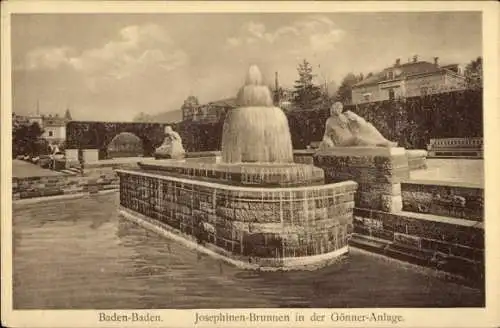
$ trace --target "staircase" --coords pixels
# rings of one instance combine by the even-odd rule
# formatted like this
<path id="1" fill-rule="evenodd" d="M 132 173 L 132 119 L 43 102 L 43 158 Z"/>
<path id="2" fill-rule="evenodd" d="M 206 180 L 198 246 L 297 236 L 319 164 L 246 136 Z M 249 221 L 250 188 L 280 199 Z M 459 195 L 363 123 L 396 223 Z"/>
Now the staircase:
<path id="1" fill-rule="evenodd" d="M 59 171 L 67 175 L 71 175 L 75 176 L 78 175 L 82 175 L 82 169 L 79 167 L 70 167 L 70 168 Z"/>

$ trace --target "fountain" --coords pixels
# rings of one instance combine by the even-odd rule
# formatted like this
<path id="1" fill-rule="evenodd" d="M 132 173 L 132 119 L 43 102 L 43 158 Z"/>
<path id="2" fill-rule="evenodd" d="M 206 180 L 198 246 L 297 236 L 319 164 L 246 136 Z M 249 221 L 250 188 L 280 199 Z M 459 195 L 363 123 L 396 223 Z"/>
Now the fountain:
<path id="1" fill-rule="evenodd" d="M 352 180 L 325 184 L 325 174 L 323 170 L 310 164 L 293 163 L 293 151 L 287 118 L 281 109 L 273 105 L 268 87 L 263 84 L 260 70 L 255 66 L 251 66 L 244 85 L 238 92 L 237 103 L 239 107 L 229 112 L 224 123 L 221 156 L 214 161 L 193 160 L 187 156 L 184 160 L 173 159 L 147 160 L 140 162 L 138 170 L 117 170 L 120 177 L 120 210 L 122 215 L 141 224 L 241 267 L 264 270 L 295 269 L 313 269 L 326 265 L 349 251 L 347 241 L 352 228 L 354 201 L 357 183 Z"/>

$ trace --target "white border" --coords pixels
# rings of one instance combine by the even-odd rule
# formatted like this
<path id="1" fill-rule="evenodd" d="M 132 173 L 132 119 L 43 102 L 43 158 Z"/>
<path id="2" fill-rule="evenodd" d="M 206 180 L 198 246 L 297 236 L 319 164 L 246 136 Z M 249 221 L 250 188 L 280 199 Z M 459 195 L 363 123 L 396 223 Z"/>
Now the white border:
<path id="1" fill-rule="evenodd" d="M 491 327 L 500 325 L 499 283 L 500 274 L 498 265 L 500 230 L 498 191 L 500 181 L 496 163 L 499 153 L 499 116 L 498 81 L 499 75 L 498 56 L 500 52 L 499 35 L 499 4 L 493 1 L 391 2 L 258 2 L 152 2 L 96 2 L 92 1 L 72 2 L 5 1 L 1 3 L 2 27 L 2 46 L 1 121 L 1 163 L 2 281 L 2 324 L 11 327 L 121 327 L 121 323 L 104 323 L 98 321 L 98 311 L 88 310 L 77 311 L 69 310 L 47 311 L 12 311 L 12 277 L 11 256 L 12 236 L 11 215 L 12 211 L 11 174 L 11 88 L 10 69 L 11 65 L 10 50 L 10 13 L 150 13 L 173 12 L 238 12 L 242 13 L 285 12 L 362 12 L 383 11 L 387 12 L 418 11 L 483 11 L 483 54 L 485 71 L 484 106 L 485 141 L 486 244 L 487 282 L 486 309 L 461 308 L 457 309 L 289 309 L 233 309 L 226 311 L 233 314 L 254 312 L 263 313 L 300 313 L 308 317 L 314 312 L 330 313 L 335 312 L 365 314 L 373 311 L 404 315 L 405 321 L 392 325 L 388 323 L 336 322 L 329 321 L 313 323 L 309 321 L 294 323 L 296 327 L 333 326 L 364 327 L 369 326 L 430 327 Z M 146 324 L 148 326 L 191 327 L 194 323 L 194 312 L 214 314 L 213 310 L 156 310 L 152 312 L 162 315 L 164 322 Z M 291 327 L 292 322 L 279 323 L 253 324 L 260 327 Z M 212 327 L 242 327 L 250 324 L 239 322 L 232 322 L 228 324 L 206 325 Z M 146 326 L 140 323 L 131 323 L 126 326 Z M 121 313 L 130 313 L 130 311 L 115 310 Z"/>

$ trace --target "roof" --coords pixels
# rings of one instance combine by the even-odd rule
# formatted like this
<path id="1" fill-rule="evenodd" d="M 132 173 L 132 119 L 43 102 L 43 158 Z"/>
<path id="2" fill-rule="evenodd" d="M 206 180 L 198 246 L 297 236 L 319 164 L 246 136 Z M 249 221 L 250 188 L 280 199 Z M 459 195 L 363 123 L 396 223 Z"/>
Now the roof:
<path id="1" fill-rule="evenodd" d="M 354 85 L 354 87 L 358 87 L 366 85 L 375 84 L 383 81 L 387 81 L 386 73 L 391 70 L 400 70 L 400 74 L 394 77 L 394 81 L 400 80 L 406 77 L 421 74 L 430 73 L 441 72 L 444 68 L 432 63 L 424 61 L 415 62 L 405 63 L 398 66 L 393 66 L 386 68 L 382 71 L 371 76 Z M 451 65 L 447 65 L 447 67 Z"/>
<path id="2" fill-rule="evenodd" d="M 236 98 L 228 98 L 226 99 L 210 102 L 206 105 L 214 106 L 227 107 L 237 107 L 236 102 Z"/>
<path id="3" fill-rule="evenodd" d="M 59 117 L 43 117 L 43 122 L 44 126 L 65 126 L 67 122 L 68 121 L 63 118 Z"/>

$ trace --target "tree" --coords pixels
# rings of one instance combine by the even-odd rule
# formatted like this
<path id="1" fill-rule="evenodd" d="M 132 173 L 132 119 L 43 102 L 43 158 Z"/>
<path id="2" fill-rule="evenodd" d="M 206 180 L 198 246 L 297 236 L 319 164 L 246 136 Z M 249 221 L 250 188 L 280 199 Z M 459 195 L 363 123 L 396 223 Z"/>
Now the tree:
<path id="1" fill-rule="evenodd" d="M 352 87 L 357 83 L 363 80 L 363 74 L 356 75 L 353 73 L 348 73 L 344 78 L 342 81 L 337 93 L 336 97 L 337 101 L 340 101 L 346 104 L 348 104 L 352 102 Z"/>
<path id="2" fill-rule="evenodd" d="M 47 150 L 43 148 L 47 146 L 46 142 L 42 141 L 41 137 L 43 133 L 43 131 L 37 123 L 35 122 L 30 125 L 26 124 L 19 124 L 13 126 L 12 135 L 13 140 L 12 143 L 12 150 L 14 156 L 27 154 L 33 156 L 44 154 Z"/>
<path id="3" fill-rule="evenodd" d="M 468 64 L 467 65 L 465 69 L 465 73 L 467 88 L 471 89 L 475 89 L 482 88 L 483 84 L 483 78 L 482 57 L 478 57 L 474 60 L 473 60 Z"/>
<path id="4" fill-rule="evenodd" d="M 184 103 L 182 106 L 182 108 L 192 108 L 198 106 L 199 106 L 199 102 L 197 98 L 197 97 L 190 95 L 192 96 L 188 96 L 184 102 Z"/>
<path id="5" fill-rule="evenodd" d="M 197 98 L 197 97 L 191 95 L 186 98 L 181 108 L 183 119 L 191 119 L 195 116 L 197 111 L 196 110 L 199 106 L 199 102 Z"/>
<path id="6" fill-rule="evenodd" d="M 65 115 L 64 116 L 65 120 L 70 121 L 72 120 L 72 116 L 69 110 L 70 109 L 66 109 Z"/>
<path id="7" fill-rule="evenodd" d="M 299 75 L 299 79 L 295 81 L 294 89 L 293 96 L 294 94 L 293 101 L 295 106 L 299 108 L 305 109 L 309 109 L 314 107 L 322 102 L 322 93 L 321 88 L 313 83 L 314 76 L 312 72 L 312 68 L 309 62 L 304 59 L 302 63 L 298 66 L 297 70 Z"/>

